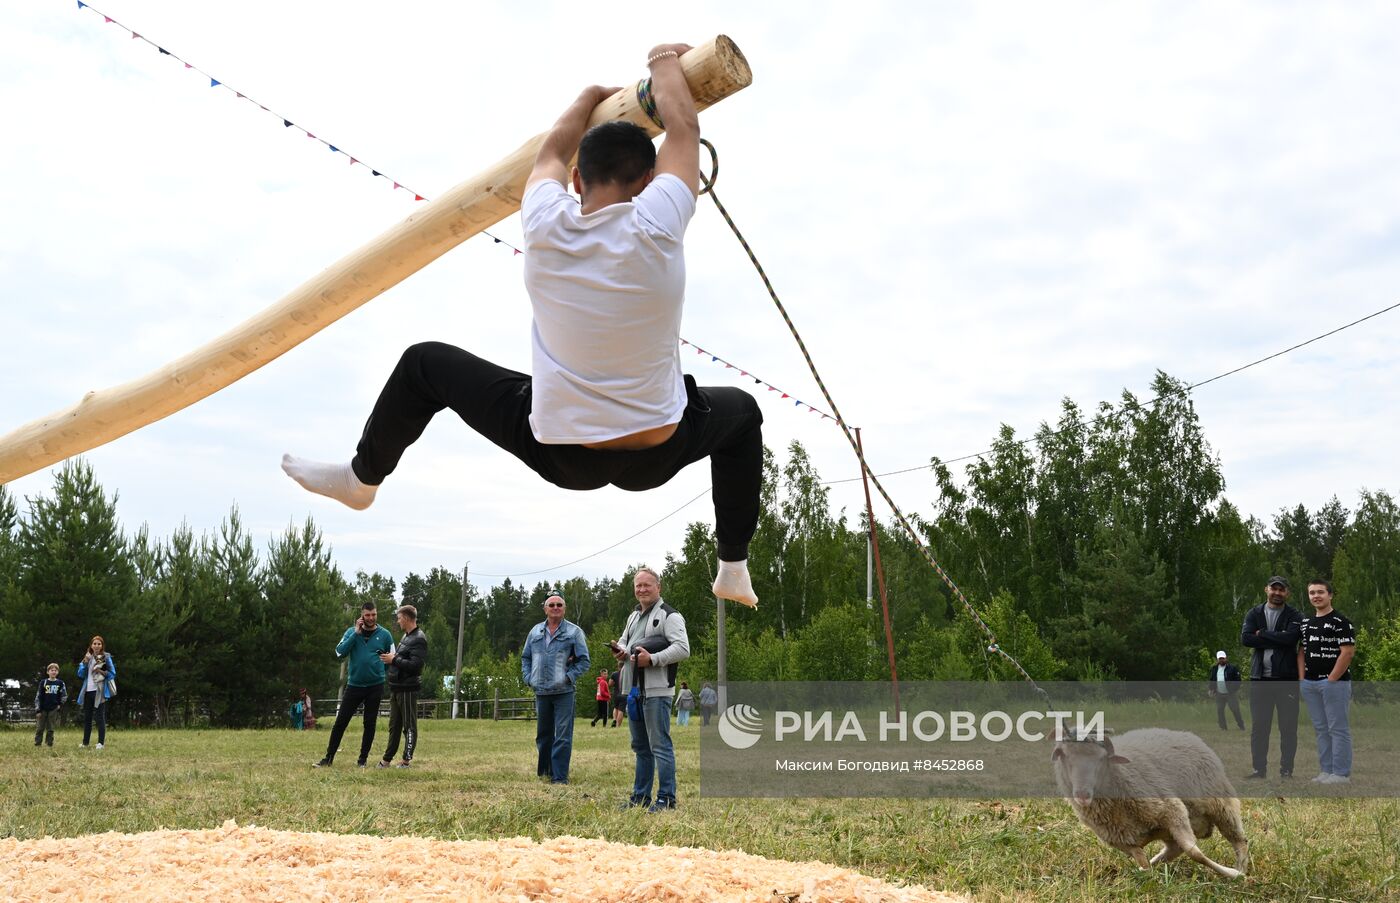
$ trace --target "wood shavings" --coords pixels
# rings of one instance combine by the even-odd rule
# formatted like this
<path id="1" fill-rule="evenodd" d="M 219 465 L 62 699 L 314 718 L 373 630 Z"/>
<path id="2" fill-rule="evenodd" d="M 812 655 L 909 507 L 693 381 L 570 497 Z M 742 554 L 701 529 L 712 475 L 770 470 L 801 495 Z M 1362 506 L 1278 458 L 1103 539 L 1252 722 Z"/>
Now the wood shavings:
<path id="1" fill-rule="evenodd" d="M 381 837 L 276 831 L 226 822 L 218 829 L 195 831 L 164 830 L 135 834 L 110 833 L 62 839 L 0 840 L 0 860 L 8 864 L 0 878 L 0 899 L 19 901 L 60 901 L 159 900 L 163 903 L 230 901 L 376 901 L 388 899 L 423 901 L 577 901 L 617 903 L 762 901 L 884 903 L 953 903 L 967 899 L 914 886 L 898 886 L 827 864 L 771 860 L 739 852 L 678 847 L 638 846 L 566 836 L 540 842 L 518 837 L 496 841 L 444 841 L 410 837 Z"/>

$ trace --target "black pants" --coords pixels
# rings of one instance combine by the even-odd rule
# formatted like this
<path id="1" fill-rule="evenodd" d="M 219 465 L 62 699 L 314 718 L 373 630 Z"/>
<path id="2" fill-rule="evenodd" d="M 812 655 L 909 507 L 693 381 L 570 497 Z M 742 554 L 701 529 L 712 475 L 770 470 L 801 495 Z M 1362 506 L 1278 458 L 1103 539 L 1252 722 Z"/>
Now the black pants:
<path id="1" fill-rule="evenodd" d="M 1243 731 L 1244 725 L 1237 693 L 1223 693 L 1217 692 L 1215 696 L 1219 727 L 1223 730 L 1227 728 L 1225 712 L 1227 705 L 1232 713 L 1237 726 Z"/>
<path id="2" fill-rule="evenodd" d="M 528 422 L 532 398 L 532 377 L 504 368 L 450 345 L 432 342 L 409 346 L 387 381 L 366 424 L 351 467 L 363 484 L 378 485 L 395 469 L 404 450 L 417 440 L 435 414 L 448 407 L 473 429 L 513 455 L 551 483 L 565 489 L 590 490 L 611 484 L 627 491 L 644 491 L 664 484 L 685 467 L 708 456 L 711 463 L 718 557 L 726 561 L 744 560 L 757 523 L 762 472 L 761 411 L 751 395 L 737 388 L 698 388 L 691 377 L 685 376 L 688 403 L 675 433 L 662 445 L 639 451 L 596 450 L 577 445 L 543 445 L 535 439 Z"/>
<path id="3" fill-rule="evenodd" d="M 1277 711 L 1280 740 L 1280 774 L 1292 774 L 1297 744 L 1297 731 L 1299 708 L 1299 687 L 1297 678 L 1285 679 L 1254 679 L 1249 681 L 1251 716 L 1251 747 L 1254 771 L 1267 774 L 1268 750 L 1274 715 Z"/>
<path id="4" fill-rule="evenodd" d="M 325 758 L 328 762 L 333 761 L 346 728 L 360 705 L 364 704 L 363 729 L 360 753 L 357 761 L 362 764 L 367 762 L 376 732 L 378 712 L 384 689 L 383 683 L 368 687 L 347 686 L 341 698 L 327 748 Z"/>
<path id="5" fill-rule="evenodd" d="M 84 720 L 83 745 L 87 746 L 90 740 L 92 727 L 95 719 L 97 726 L 99 744 L 105 744 L 106 716 L 106 706 L 98 696 L 101 691 L 85 691 L 83 695 L 83 710 Z"/>
<path id="6" fill-rule="evenodd" d="M 418 690 L 403 691 L 391 690 L 388 745 L 383 755 L 383 761 L 391 762 L 398 750 L 401 736 L 404 744 L 403 761 L 407 762 L 413 760 L 417 736 L 417 706 Z"/>
<path id="7" fill-rule="evenodd" d="M 610 704 L 610 700 L 602 699 L 597 701 L 597 713 L 594 719 L 590 722 L 590 726 L 596 726 L 597 722 L 602 721 L 606 724 L 609 717 Z"/>

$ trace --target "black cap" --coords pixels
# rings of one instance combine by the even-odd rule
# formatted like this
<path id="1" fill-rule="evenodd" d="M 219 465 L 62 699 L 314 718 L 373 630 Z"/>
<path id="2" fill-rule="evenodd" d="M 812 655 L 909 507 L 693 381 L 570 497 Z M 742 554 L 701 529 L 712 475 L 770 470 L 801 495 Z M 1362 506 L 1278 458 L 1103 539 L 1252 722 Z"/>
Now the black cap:
<path id="1" fill-rule="evenodd" d="M 1276 584 L 1282 585 L 1286 589 L 1292 589 L 1287 579 L 1281 576 L 1277 575 L 1270 577 L 1265 586 L 1272 586 Z"/>

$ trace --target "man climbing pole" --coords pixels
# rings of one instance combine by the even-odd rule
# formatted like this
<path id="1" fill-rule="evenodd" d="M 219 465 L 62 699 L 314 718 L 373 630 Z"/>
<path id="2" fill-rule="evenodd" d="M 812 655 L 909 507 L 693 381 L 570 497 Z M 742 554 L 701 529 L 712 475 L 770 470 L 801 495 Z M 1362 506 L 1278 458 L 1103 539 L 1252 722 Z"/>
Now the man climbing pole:
<path id="1" fill-rule="evenodd" d="M 695 209 L 699 178 L 699 119 L 679 61 L 690 45 L 664 43 L 648 54 L 653 100 L 667 132 L 659 153 L 643 129 L 624 121 L 606 122 L 583 134 L 594 107 L 620 89 L 591 86 L 560 116 L 538 153 L 522 199 L 526 289 L 532 303 L 532 376 L 506 369 L 453 346 L 431 341 L 408 347 L 377 399 L 351 462 L 333 465 L 284 455 L 282 469 L 305 488 L 359 510 L 369 507 L 380 485 L 437 412 L 449 407 L 469 425 L 558 487 L 586 491 L 610 484 L 632 492 L 661 486 L 687 465 L 710 457 L 719 563 L 713 594 L 754 607 L 757 602 L 747 569 L 748 546 L 757 525 L 762 466 L 761 411 L 749 393 L 730 387 L 701 388 L 681 373 L 678 344 L 685 283 L 683 236 Z M 582 201 L 573 199 L 565 187 L 566 176 Z M 577 150 L 578 162 L 570 174 L 568 163 Z"/>

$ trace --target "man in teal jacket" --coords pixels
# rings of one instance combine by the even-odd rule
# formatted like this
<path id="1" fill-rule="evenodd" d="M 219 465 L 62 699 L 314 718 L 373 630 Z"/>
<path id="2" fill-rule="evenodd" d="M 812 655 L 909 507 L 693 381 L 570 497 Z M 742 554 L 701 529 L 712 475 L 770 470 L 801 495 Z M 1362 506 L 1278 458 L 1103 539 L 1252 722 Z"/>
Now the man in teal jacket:
<path id="1" fill-rule="evenodd" d="M 358 707 L 364 704 L 363 731 L 358 766 L 365 767 L 374 740 L 378 714 L 386 677 L 384 664 L 379 655 L 393 651 L 392 637 L 388 630 L 377 624 L 377 609 L 374 603 L 368 601 L 362 604 L 362 613 L 356 624 L 347 629 L 336 649 L 337 658 L 347 658 L 347 683 L 341 698 L 325 756 L 314 767 L 331 767 L 345 730 Z"/>

